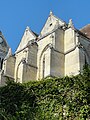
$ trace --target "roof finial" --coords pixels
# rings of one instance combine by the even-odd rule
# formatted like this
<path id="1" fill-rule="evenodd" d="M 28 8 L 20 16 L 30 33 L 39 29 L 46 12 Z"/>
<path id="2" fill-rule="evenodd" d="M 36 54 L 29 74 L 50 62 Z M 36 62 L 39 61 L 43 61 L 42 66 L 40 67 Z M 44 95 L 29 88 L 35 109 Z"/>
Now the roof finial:
<path id="1" fill-rule="evenodd" d="M 73 19 L 70 19 L 68 24 L 68 28 L 71 28 L 69 27 L 74 28 L 74 26 L 72 20 Z"/>
<path id="2" fill-rule="evenodd" d="M 28 27 L 27 25 L 26 30 L 29 30 L 29 26 Z"/>
<path id="3" fill-rule="evenodd" d="M 50 9 L 50 15 L 54 14 L 53 13 Z"/>

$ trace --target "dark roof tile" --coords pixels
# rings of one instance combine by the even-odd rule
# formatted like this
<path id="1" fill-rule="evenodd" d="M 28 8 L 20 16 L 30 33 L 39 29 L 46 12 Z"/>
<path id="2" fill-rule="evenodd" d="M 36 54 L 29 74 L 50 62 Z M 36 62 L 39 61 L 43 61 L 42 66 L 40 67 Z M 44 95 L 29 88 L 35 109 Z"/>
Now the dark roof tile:
<path id="1" fill-rule="evenodd" d="M 80 30 L 81 32 L 85 34 L 89 39 L 90 37 L 90 24 L 87 25 L 81 29 Z"/>

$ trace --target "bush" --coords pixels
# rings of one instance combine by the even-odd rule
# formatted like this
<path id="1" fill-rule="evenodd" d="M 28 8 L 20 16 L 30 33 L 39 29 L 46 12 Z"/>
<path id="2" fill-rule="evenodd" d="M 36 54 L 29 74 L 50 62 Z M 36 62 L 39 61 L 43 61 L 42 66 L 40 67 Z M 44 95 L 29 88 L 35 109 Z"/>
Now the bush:
<path id="1" fill-rule="evenodd" d="M 90 110 L 90 70 L 89 66 L 85 66 L 82 74 L 80 73 L 79 75 L 70 77 L 67 76 L 63 78 L 48 78 L 44 79 L 41 81 L 31 82 L 23 84 L 12 82 L 7 82 L 7 85 L 3 87 L 0 88 L 0 120 L 66 120 L 89 120 Z"/>

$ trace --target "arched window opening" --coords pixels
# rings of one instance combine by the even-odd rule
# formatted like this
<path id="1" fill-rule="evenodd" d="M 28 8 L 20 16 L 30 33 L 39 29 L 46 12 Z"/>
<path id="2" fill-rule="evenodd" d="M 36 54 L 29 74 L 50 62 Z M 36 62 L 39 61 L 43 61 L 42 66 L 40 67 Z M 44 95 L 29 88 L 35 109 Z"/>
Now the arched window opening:
<path id="1" fill-rule="evenodd" d="M 1 68 L 1 57 L 0 59 L 0 70 Z"/>
<path id="2" fill-rule="evenodd" d="M 87 63 L 86 54 L 85 57 L 85 66 Z"/>
<path id="3" fill-rule="evenodd" d="M 45 57 L 44 55 L 43 62 L 43 79 L 45 76 Z"/>
<path id="4" fill-rule="evenodd" d="M 1 70 L 3 66 L 3 58 L 1 61 Z"/>

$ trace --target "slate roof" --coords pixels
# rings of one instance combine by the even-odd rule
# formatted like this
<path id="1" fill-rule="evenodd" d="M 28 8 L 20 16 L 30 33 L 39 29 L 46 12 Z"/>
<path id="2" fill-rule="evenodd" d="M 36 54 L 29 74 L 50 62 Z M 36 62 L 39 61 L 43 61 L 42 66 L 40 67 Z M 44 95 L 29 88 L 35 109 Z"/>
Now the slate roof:
<path id="1" fill-rule="evenodd" d="M 85 34 L 89 39 L 90 37 L 90 24 L 87 25 L 80 29 L 81 32 Z"/>

